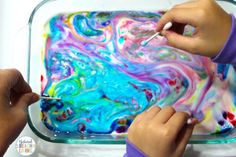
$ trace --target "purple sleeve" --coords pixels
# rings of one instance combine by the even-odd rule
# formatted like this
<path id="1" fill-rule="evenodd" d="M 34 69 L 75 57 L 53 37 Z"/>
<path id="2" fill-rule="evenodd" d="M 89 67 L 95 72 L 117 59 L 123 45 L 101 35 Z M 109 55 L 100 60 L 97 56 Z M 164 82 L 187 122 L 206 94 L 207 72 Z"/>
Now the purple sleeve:
<path id="1" fill-rule="evenodd" d="M 232 18 L 232 28 L 229 36 L 227 40 L 227 41 L 224 46 L 221 50 L 218 55 L 212 58 L 211 58 L 213 62 L 224 64 L 232 64 L 235 68 L 236 66 L 236 24 L 235 17 L 232 15 L 231 14 Z"/>
<path id="2" fill-rule="evenodd" d="M 133 144 L 127 139 L 126 140 L 126 155 L 125 153 L 124 157 L 148 157 L 146 155 Z"/>

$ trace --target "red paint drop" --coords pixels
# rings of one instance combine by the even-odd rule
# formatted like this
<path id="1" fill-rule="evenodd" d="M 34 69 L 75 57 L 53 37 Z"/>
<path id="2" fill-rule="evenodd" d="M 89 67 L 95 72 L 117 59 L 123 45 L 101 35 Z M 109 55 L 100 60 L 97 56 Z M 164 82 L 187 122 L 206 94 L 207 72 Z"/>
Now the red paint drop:
<path id="1" fill-rule="evenodd" d="M 148 89 L 144 89 L 143 92 L 144 90 L 147 100 L 150 101 L 151 100 L 153 96 L 151 91 Z"/>
<path id="2" fill-rule="evenodd" d="M 66 115 L 64 111 L 62 114 L 62 118 L 65 119 L 68 117 Z"/>
<path id="3" fill-rule="evenodd" d="M 235 116 L 233 113 L 227 112 L 227 117 L 231 120 L 232 120 L 236 117 Z"/>
<path id="4" fill-rule="evenodd" d="M 119 126 L 116 130 L 117 133 L 123 133 L 127 131 L 127 127 L 125 126 Z"/>
<path id="5" fill-rule="evenodd" d="M 83 124 L 79 124 L 78 127 L 78 128 L 80 132 L 84 132 L 86 128 L 87 127 Z"/>
<path id="6" fill-rule="evenodd" d="M 129 82 L 130 85 L 132 86 L 136 89 L 138 89 L 138 86 L 134 84 Z"/>
<path id="7" fill-rule="evenodd" d="M 176 84 L 176 80 L 168 80 L 168 84 L 171 86 L 177 85 Z"/>
<path id="8" fill-rule="evenodd" d="M 44 78 L 42 74 L 41 76 L 41 80 L 42 82 Z"/>
<path id="9" fill-rule="evenodd" d="M 62 121 L 62 120 L 60 116 L 59 116 L 55 119 L 60 122 Z"/>
<path id="10" fill-rule="evenodd" d="M 236 126 L 236 120 L 232 120 L 232 121 L 229 122 L 234 126 Z"/>

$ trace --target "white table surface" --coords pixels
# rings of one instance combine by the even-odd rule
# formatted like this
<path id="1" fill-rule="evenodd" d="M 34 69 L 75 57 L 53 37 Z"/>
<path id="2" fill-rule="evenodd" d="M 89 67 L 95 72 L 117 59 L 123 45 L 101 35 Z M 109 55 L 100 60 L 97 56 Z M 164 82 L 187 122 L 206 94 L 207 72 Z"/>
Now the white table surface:
<path id="1" fill-rule="evenodd" d="M 25 44 L 27 41 L 26 29 L 24 28 L 33 9 L 41 0 L 0 0 L 0 17 L 1 21 L 0 28 L 0 68 L 18 68 L 22 72 L 25 77 L 26 73 L 26 66 L 25 68 L 26 59 L 23 54 L 27 52 L 27 48 Z M 75 145 L 55 144 L 44 141 L 35 136 L 31 130 L 27 125 L 19 137 L 25 136 L 29 136 L 33 138 L 36 142 L 36 152 L 31 156 L 36 157 L 67 157 L 65 156 L 74 157 L 120 157 L 124 154 L 125 150 L 125 145 Z M 221 156 L 236 156 L 236 142 L 235 144 L 213 145 L 190 145 L 188 146 L 184 156 L 198 157 Z M 17 157 L 21 156 L 16 152 L 15 141 L 10 147 L 4 157 Z M 19 52 L 19 50 L 23 51 L 25 52 Z"/>

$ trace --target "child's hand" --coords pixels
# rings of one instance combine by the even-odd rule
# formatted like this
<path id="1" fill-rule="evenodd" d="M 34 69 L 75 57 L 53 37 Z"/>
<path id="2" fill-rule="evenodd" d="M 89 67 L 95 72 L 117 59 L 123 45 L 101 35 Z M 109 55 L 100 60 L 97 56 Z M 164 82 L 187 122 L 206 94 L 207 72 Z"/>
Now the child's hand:
<path id="1" fill-rule="evenodd" d="M 20 133 L 24 127 L 27 121 L 27 115 L 26 110 L 28 106 L 29 105 L 35 102 L 40 98 L 37 94 L 33 93 L 30 87 L 24 80 L 22 76 L 19 71 L 11 69 L 12 70 L 0 70 L 0 126 L 0 156 L 3 156 L 8 147 L 15 139 Z"/>
<path id="2" fill-rule="evenodd" d="M 174 6 L 171 10 L 164 14 L 160 20 L 157 25 L 157 31 L 160 31 L 167 22 L 173 22 L 173 29 L 166 31 L 162 31 L 162 35 L 163 35 L 167 38 L 169 45 L 196 54 L 212 57 L 216 56 L 223 47 L 230 33 L 232 24 L 231 16 L 224 11 L 214 0 L 197 0 Z M 188 24 L 196 28 L 196 33 L 191 37 L 187 37 L 182 35 L 183 29 L 186 24 Z"/>
<path id="3" fill-rule="evenodd" d="M 129 141 L 135 145 L 143 152 L 150 157 L 180 157 L 183 153 L 190 137 L 191 137 L 194 126 L 194 124 L 188 125 L 187 122 L 189 115 L 183 112 L 176 112 L 173 108 L 169 106 L 162 109 L 156 106 L 150 108 L 150 109 L 137 116 L 130 127 L 128 131 L 128 137 Z"/>

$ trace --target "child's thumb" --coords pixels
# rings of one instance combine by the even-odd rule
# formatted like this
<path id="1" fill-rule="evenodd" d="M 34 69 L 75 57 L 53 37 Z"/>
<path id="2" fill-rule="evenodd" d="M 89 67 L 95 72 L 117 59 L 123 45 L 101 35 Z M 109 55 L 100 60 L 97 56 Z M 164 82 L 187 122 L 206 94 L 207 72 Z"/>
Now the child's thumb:
<path id="1" fill-rule="evenodd" d="M 164 30 L 160 33 L 164 36 L 165 36 L 168 42 L 168 46 L 169 45 L 176 48 L 187 51 L 188 52 L 193 53 L 193 54 L 197 53 L 197 51 L 196 47 L 197 43 L 196 44 L 195 38 L 191 37 L 184 36 L 172 31 L 168 30 Z"/>
<path id="2" fill-rule="evenodd" d="M 39 95 L 35 93 L 25 93 L 27 94 L 23 94 L 22 97 L 21 95 L 17 102 L 15 106 L 18 108 L 26 108 L 30 105 L 38 101 L 39 99 Z"/>

